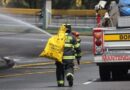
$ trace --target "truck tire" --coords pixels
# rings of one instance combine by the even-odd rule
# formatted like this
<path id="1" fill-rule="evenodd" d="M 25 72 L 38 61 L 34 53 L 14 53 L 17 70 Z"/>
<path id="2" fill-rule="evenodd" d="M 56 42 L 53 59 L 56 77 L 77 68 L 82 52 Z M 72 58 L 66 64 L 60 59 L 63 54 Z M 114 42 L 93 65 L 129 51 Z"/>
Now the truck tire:
<path id="1" fill-rule="evenodd" d="M 109 81 L 110 79 L 110 71 L 109 67 L 103 66 L 99 66 L 99 72 L 101 81 Z"/>
<path id="2" fill-rule="evenodd" d="M 112 80 L 123 80 L 127 79 L 128 69 L 124 68 L 114 67 L 114 69 L 112 71 Z"/>

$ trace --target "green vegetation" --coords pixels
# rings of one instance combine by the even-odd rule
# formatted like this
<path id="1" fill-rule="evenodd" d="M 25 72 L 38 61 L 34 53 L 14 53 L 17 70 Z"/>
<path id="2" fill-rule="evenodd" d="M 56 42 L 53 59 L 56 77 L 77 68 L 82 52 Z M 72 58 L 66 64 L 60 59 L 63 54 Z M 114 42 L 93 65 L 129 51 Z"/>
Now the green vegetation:
<path id="1" fill-rule="evenodd" d="M 81 0 L 81 2 L 82 2 L 80 7 L 77 7 L 76 4 L 76 0 L 52 0 L 53 3 L 52 6 L 53 9 L 93 9 L 96 4 L 97 4 L 99 0 Z"/>
<path id="2" fill-rule="evenodd" d="M 82 2 L 81 3 L 81 5 L 79 7 L 75 4 L 78 4 L 76 2 L 77 0 L 52 0 L 52 9 L 93 9 L 96 4 L 97 4 L 99 0 L 79 0 L 78 1 Z M 0 0 L 0 5 L 1 7 L 16 8 L 34 8 L 32 9 L 37 8 L 42 8 L 44 6 L 45 0 Z"/>

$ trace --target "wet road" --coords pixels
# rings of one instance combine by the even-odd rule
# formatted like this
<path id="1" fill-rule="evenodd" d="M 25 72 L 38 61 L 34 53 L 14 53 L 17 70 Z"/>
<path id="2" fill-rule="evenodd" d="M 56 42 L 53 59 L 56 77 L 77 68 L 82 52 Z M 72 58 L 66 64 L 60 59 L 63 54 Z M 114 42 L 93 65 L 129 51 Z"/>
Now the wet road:
<path id="1" fill-rule="evenodd" d="M 74 86 L 72 87 L 68 87 L 68 83 L 66 81 L 65 86 L 66 87 L 57 87 L 55 72 L 55 66 L 53 61 L 43 58 L 31 58 L 19 57 L 15 57 L 16 62 L 16 66 L 12 69 L 4 70 L 0 71 L 0 90 L 130 90 L 130 86 L 129 88 L 130 83 L 130 79 L 122 81 L 108 81 L 104 82 L 100 81 L 98 71 L 98 67 L 93 62 L 93 58 L 91 50 L 92 46 L 92 37 L 85 37 L 83 38 L 82 39 L 82 43 L 86 43 L 87 45 L 88 51 L 82 58 L 82 62 L 79 69 L 76 65 L 75 70 L 75 75 Z M 85 42 L 86 41 L 88 42 Z"/>
<path id="2" fill-rule="evenodd" d="M 68 83 L 66 81 L 65 86 L 66 87 L 57 87 L 56 79 L 55 74 L 55 65 L 47 65 L 31 67 L 17 68 L 4 71 L 0 71 L 0 90 L 130 90 L 129 83 L 130 85 L 130 80 L 118 81 L 108 81 L 104 82 L 100 81 L 98 73 L 98 67 L 94 64 L 89 64 L 83 63 L 80 65 L 80 69 L 76 68 L 75 69 L 75 75 L 74 86 L 72 87 L 68 87 Z"/>
<path id="3" fill-rule="evenodd" d="M 42 66 L 21 68 L 17 68 L 4 71 L 1 71 L 0 78 L 0 90 L 60 90 L 62 89 L 57 87 L 55 75 L 55 66 L 53 65 L 48 65 L 46 66 Z M 98 78 L 97 72 L 92 72 L 95 71 L 97 69 L 94 64 L 89 64 L 87 65 L 85 64 L 80 66 L 81 69 L 75 68 L 75 78 L 74 87 L 72 88 L 68 87 L 67 81 L 65 87 L 62 88 L 64 90 L 71 90 L 69 89 L 80 90 L 78 89 L 84 87 L 84 89 L 82 90 L 86 89 L 86 83 L 92 81 L 92 83 L 95 78 Z M 90 73 L 87 73 L 88 72 Z"/>

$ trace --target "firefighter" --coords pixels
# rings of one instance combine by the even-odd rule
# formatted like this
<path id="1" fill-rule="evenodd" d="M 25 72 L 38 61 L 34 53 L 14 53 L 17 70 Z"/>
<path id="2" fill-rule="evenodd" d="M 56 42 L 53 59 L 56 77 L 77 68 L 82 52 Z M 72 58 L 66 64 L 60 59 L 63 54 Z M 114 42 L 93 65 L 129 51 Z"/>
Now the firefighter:
<path id="1" fill-rule="evenodd" d="M 78 43 L 82 42 L 81 41 L 80 37 L 79 36 L 79 32 L 72 32 L 72 33 L 75 37 Z"/>
<path id="2" fill-rule="evenodd" d="M 111 8 L 111 4 L 115 3 L 119 3 L 119 0 L 100 0 L 99 2 L 95 7 L 96 10 L 102 9 L 106 9 L 108 12 Z"/>
<path id="3" fill-rule="evenodd" d="M 81 40 L 79 36 L 79 32 L 74 31 L 76 32 L 73 31 L 72 33 L 75 37 L 78 45 L 80 48 L 81 44 L 80 45 L 81 41 Z M 77 60 L 78 65 L 80 65 L 81 53 L 79 53 L 75 55 Z"/>
<path id="4" fill-rule="evenodd" d="M 104 19 L 102 23 L 102 26 L 107 27 L 111 26 L 110 25 L 110 19 L 109 12 L 113 6 L 114 5 L 120 2 L 118 1 L 120 0 L 100 0 L 98 4 L 95 6 L 95 9 L 98 13 L 98 10 L 103 9 L 107 10 L 106 11 L 106 12 L 103 19 Z"/>
<path id="5" fill-rule="evenodd" d="M 81 52 L 81 50 L 78 44 L 77 43 L 76 38 L 72 35 L 71 30 L 71 25 L 67 24 L 65 24 L 66 30 L 66 34 L 65 32 L 66 37 L 64 49 L 63 58 L 62 63 L 58 62 L 56 62 L 56 75 L 57 79 L 58 87 L 63 87 L 65 82 L 64 81 L 65 77 L 66 78 L 70 87 L 74 86 L 73 85 L 74 75 L 74 65 L 75 53 L 77 53 L 77 54 Z"/>
<path id="6" fill-rule="evenodd" d="M 111 22 L 110 19 L 109 13 L 107 12 L 106 12 L 103 19 L 102 26 L 107 27 L 109 27 Z"/>

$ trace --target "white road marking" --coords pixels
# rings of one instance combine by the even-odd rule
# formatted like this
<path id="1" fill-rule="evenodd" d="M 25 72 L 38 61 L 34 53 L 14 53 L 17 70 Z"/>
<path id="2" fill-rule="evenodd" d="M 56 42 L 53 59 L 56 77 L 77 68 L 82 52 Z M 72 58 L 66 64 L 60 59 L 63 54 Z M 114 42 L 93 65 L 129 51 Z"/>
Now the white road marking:
<path id="1" fill-rule="evenodd" d="M 94 79 L 94 80 L 83 83 L 85 85 L 91 84 L 92 83 L 98 79 Z"/>
<path id="2" fill-rule="evenodd" d="M 90 84 L 94 81 L 89 81 L 82 84 L 86 85 Z"/>

